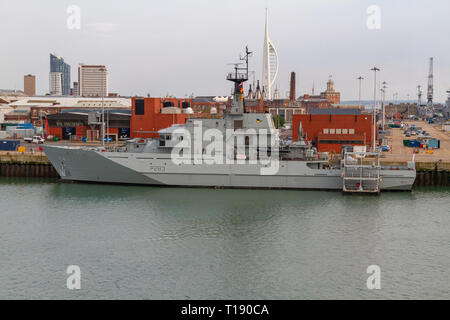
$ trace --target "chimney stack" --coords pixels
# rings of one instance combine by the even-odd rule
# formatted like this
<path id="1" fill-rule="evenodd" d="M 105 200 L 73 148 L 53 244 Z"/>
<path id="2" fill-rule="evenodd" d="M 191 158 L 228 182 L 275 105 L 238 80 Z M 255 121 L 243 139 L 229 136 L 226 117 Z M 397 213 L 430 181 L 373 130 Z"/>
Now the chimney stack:
<path id="1" fill-rule="evenodd" d="M 296 76 L 295 72 L 291 72 L 290 87 L 290 100 L 291 102 L 295 101 L 296 97 Z"/>

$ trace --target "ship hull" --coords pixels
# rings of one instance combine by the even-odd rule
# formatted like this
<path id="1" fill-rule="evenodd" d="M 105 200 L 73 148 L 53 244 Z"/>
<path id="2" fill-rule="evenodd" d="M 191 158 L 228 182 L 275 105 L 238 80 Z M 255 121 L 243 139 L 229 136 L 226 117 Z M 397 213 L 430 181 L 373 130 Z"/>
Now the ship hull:
<path id="1" fill-rule="evenodd" d="M 162 186 L 207 187 L 231 188 L 294 189 L 342 190 L 342 183 L 341 169 L 313 169 L 314 164 L 303 161 L 280 161 L 277 173 L 273 175 L 261 175 L 261 164 L 250 165 L 246 164 L 198 164 L 180 165 L 174 164 L 167 155 L 154 155 L 140 153 L 104 152 L 75 148 L 52 146 L 44 146 L 44 150 L 48 158 L 59 174 L 62 180 L 106 183 L 129 184 L 138 184 Z M 412 189 L 416 175 L 415 170 L 382 170 L 381 190 L 400 190 L 407 191 Z"/>

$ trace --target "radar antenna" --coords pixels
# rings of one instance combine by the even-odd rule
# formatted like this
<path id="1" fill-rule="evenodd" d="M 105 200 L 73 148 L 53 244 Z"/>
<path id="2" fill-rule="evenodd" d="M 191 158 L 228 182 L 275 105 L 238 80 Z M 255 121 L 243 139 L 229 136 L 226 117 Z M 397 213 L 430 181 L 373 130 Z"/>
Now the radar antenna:
<path id="1" fill-rule="evenodd" d="M 234 88 L 234 97 L 232 105 L 232 113 L 238 114 L 242 114 L 244 111 L 244 107 L 243 103 L 244 97 L 243 83 L 249 80 L 249 57 L 253 54 L 249 50 L 246 45 L 245 52 L 245 56 L 240 55 L 239 60 L 245 62 L 245 65 L 246 66 L 240 66 L 244 63 L 234 63 L 234 72 L 228 73 L 227 80 L 235 83 Z"/>

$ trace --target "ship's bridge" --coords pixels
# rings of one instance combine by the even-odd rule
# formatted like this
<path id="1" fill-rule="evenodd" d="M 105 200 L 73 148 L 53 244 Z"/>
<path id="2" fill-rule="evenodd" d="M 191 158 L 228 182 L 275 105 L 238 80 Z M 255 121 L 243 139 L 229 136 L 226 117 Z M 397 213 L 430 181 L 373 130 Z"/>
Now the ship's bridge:
<path id="1" fill-rule="evenodd" d="M 183 139 L 184 135 L 176 131 L 185 127 L 184 125 L 171 125 L 173 126 L 158 131 L 159 137 L 159 147 L 166 148 L 173 148 L 179 144 Z"/>
<path id="2" fill-rule="evenodd" d="M 227 75 L 227 79 L 228 81 L 239 82 L 244 82 L 248 80 L 248 76 L 247 73 L 235 72 L 231 72 Z"/>

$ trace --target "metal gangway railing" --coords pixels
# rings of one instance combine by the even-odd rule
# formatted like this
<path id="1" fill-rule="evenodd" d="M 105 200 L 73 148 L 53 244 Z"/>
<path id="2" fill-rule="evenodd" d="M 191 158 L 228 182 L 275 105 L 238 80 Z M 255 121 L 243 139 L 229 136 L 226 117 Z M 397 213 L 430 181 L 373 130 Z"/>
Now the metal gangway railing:
<path id="1" fill-rule="evenodd" d="M 381 168 L 380 163 L 380 153 L 358 152 L 346 152 L 342 161 L 343 192 L 354 193 L 379 193 L 380 191 L 381 180 L 380 173 Z"/>

